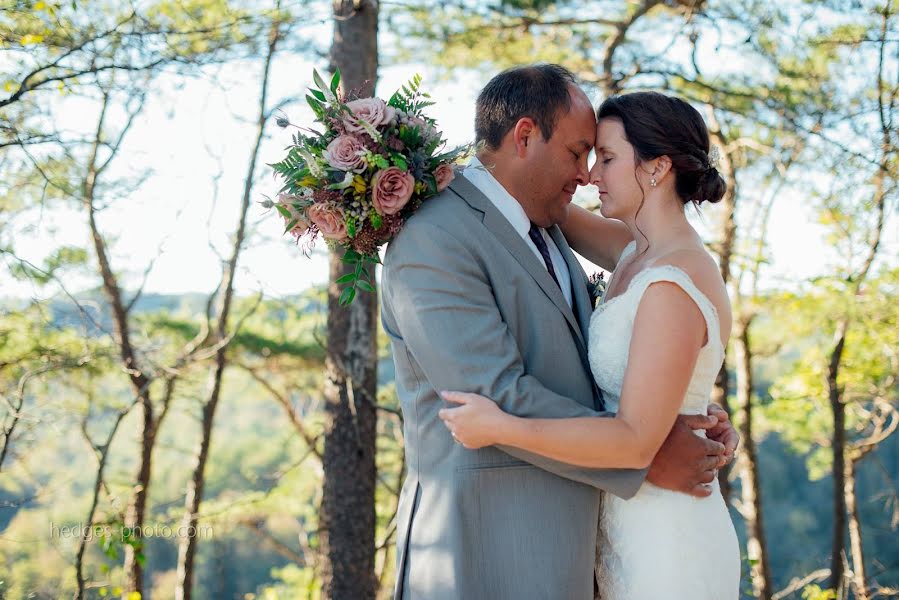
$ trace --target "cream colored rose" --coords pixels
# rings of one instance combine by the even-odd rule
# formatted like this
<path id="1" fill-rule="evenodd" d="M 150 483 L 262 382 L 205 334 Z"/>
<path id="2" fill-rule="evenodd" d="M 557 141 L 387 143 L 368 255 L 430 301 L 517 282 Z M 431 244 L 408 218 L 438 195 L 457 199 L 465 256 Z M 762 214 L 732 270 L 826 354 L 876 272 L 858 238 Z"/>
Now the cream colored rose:
<path id="1" fill-rule="evenodd" d="M 346 228 L 344 212 L 338 208 L 333 208 L 321 203 L 316 203 L 309 207 L 306 212 L 309 219 L 319 230 L 325 238 L 339 242 L 343 242 L 349 237 Z"/>
<path id="2" fill-rule="evenodd" d="M 434 176 L 436 180 L 437 190 L 438 192 L 442 192 L 453 180 L 455 176 L 452 165 L 448 163 L 442 163 L 434 170 Z"/>
<path id="3" fill-rule="evenodd" d="M 351 135 L 340 135 L 331 142 L 323 153 L 324 158 L 331 167 L 344 171 L 351 171 L 356 173 L 360 173 L 366 169 L 366 163 L 364 158 L 360 155 L 365 149 L 361 141 L 357 136 Z"/>
<path id="4" fill-rule="evenodd" d="M 412 175 L 396 167 L 390 167 L 376 173 L 372 180 L 372 203 L 377 213 L 383 216 L 393 215 L 399 212 L 408 202 L 414 191 L 415 180 Z"/>
<path id="5" fill-rule="evenodd" d="M 396 112 L 394 108 L 389 106 L 380 98 L 365 98 L 352 101 L 347 103 L 347 107 L 351 110 L 356 119 L 363 121 L 376 128 L 380 126 L 392 123 L 396 116 Z M 344 126 L 348 133 L 361 133 L 366 132 L 364 128 L 353 120 L 345 119 Z"/>

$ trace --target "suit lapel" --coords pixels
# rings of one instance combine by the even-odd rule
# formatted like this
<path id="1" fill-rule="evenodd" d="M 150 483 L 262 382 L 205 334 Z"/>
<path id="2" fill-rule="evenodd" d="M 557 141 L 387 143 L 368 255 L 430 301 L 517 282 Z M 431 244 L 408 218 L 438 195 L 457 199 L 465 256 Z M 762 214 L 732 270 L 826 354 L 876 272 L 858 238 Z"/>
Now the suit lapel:
<path id="1" fill-rule="evenodd" d="M 575 335 L 582 356 L 586 356 L 585 338 L 577 318 L 568 305 L 559 287 L 549 274 L 546 268 L 514 228 L 489 199 L 463 176 L 459 172 L 449 187 L 473 208 L 484 214 L 483 222 L 515 259 L 532 277 L 544 293 L 563 314 Z M 583 273 L 579 266 L 573 271 L 570 261 L 566 256 L 573 284 L 573 296 L 577 294 L 576 288 L 583 287 L 579 273 Z M 575 307 L 581 304 L 577 300 Z M 572 254 L 571 259 L 577 264 Z M 557 236 L 562 237 L 560 231 Z"/>

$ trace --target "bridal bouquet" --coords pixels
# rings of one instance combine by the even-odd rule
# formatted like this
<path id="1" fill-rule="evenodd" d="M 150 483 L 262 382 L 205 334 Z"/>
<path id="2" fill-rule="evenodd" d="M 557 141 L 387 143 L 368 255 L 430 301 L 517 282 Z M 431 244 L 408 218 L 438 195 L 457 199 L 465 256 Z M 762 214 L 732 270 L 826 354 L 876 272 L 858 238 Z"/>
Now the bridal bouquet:
<path id="1" fill-rule="evenodd" d="M 386 102 L 376 96 L 349 100 L 339 94 L 340 75 L 338 70 L 327 85 L 317 71 L 313 73 L 314 84 L 306 98 L 322 131 L 298 126 L 285 159 L 272 165 L 276 176 L 285 181 L 276 201 L 266 201 L 263 205 L 276 208 L 286 223 L 285 234 L 289 233 L 308 250 L 320 234 L 330 246 L 344 250 L 343 261 L 354 265 L 353 271 L 337 280 L 344 287 L 339 304 L 346 306 L 355 298 L 356 290 L 373 291 L 374 265 L 380 262 L 377 250 L 395 236 L 408 218 L 424 201 L 442 191 L 454 177 L 452 165 L 466 148 L 442 152 L 445 142 L 434 121 L 423 114 L 423 109 L 434 104 L 420 89 L 421 78 L 417 75 Z M 293 126 L 286 118 L 278 118 L 278 126 Z"/>

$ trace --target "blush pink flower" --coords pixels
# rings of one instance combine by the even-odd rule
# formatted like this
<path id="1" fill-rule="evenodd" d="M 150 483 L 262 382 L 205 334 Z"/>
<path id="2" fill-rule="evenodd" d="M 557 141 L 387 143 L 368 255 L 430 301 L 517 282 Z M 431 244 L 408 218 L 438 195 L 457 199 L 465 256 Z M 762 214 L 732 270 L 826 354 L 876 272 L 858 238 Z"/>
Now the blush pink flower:
<path id="1" fill-rule="evenodd" d="M 434 170 L 434 175 L 436 182 L 438 192 L 442 192 L 453 180 L 455 176 L 452 166 L 448 163 L 442 163 Z"/>
<path id="2" fill-rule="evenodd" d="M 290 215 L 289 219 L 285 217 L 285 223 L 296 220 L 295 226 L 291 228 L 290 233 L 298 237 L 302 236 L 309 228 L 309 221 L 303 211 L 296 208 L 293 204 L 298 201 L 297 197 L 287 193 L 281 193 L 278 197 L 277 203 L 287 211 Z"/>
<path id="3" fill-rule="evenodd" d="M 338 242 L 344 242 L 348 237 L 345 220 L 344 210 L 321 203 L 315 203 L 307 209 L 307 216 L 312 223 L 317 227 L 322 234 L 324 238 Z"/>
<path id="4" fill-rule="evenodd" d="M 364 158 L 360 154 L 366 149 L 361 141 L 357 136 L 351 135 L 340 135 L 330 142 L 323 154 L 324 158 L 331 167 L 344 171 L 351 171 L 357 173 L 364 171 L 367 165 Z"/>
<path id="5" fill-rule="evenodd" d="M 363 121 L 376 128 L 380 126 L 389 124 L 393 122 L 396 116 L 396 112 L 394 108 L 389 106 L 380 98 L 364 98 L 356 100 L 347 103 L 347 107 L 351 110 L 356 119 Z M 353 120 L 347 119 L 344 122 L 344 127 L 348 133 L 361 133 L 366 132 L 364 128 Z"/>
<path id="6" fill-rule="evenodd" d="M 409 202 L 414 190 L 415 180 L 412 175 L 396 167 L 388 167 L 390 168 L 378 171 L 374 176 L 371 183 L 372 191 L 372 203 L 378 215 L 387 216 L 396 214 Z"/>

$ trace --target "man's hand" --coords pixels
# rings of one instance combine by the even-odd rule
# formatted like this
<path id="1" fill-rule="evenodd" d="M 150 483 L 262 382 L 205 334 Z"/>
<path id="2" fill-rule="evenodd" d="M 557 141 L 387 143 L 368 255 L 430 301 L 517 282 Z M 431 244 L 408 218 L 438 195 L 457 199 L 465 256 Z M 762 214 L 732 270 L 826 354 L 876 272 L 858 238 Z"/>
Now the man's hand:
<path id="1" fill-rule="evenodd" d="M 718 426 L 717 418 L 713 416 L 697 415 L 679 415 L 671 431 L 650 466 L 647 480 L 659 487 L 689 494 L 698 497 L 706 497 L 712 494 L 711 482 L 715 480 L 718 468 L 725 459 L 725 444 L 719 441 L 703 438 L 693 433 L 695 429 L 712 430 Z"/>
<path id="2" fill-rule="evenodd" d="M 725 447 L 724 462 L 718 466 L 720 468 L 732 462 L 740 441 L 740 436 L 733 426 L 729 419 L 728 413 L 721 407 L 715 404 L 710 404 L 708 408 L 708 415 L 716 417 L 718 422 L 714 427 L 709 428 L 706 432 L 708 439 L 722 443 Z"/>

